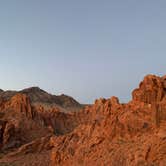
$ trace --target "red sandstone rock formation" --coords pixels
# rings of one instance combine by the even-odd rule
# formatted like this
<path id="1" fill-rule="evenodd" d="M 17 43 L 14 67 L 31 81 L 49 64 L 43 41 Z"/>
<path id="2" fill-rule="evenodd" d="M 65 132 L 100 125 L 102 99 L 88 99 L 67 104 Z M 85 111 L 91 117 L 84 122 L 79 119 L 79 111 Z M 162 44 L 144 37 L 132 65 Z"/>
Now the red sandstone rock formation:
<path id="1" fill-rule="evenodd" d="M 70 105 L 73 101 L 62 103 L 69 98 L 64 97 L 58 101 L 59 105 L 48 104 L 52 102 L 52 97 L 36 88 L 24 90 L 24 93 L 16 93 L 13 97 L 1 98 L 0 103 L 0 148 L 3 153 L 5 149 L 7 154 L 2 153 L 0 163 L 8 164 L 13 163 L 16 165 L 23 165 L 28 166 L 32 165 L 49 166 L 66 166 L 70 165 L 75 166 L 107 165 L 114 166 L 165 166 L 166 160 L 166 77 L 159 77 L 152 75 L 147 75 L 136 90 L 132 93 L 133 98 L 128 104 L 121 104 L 116 96 L 109 99 L 97 99 L 94 104 L 85 108 L 78 112 L 65 112 L 62 108 L 62 106 Z M 0 93 L 4 95 L 4 91 L 0 91 Z M 42 94 L 45 96 L 43 99 Z M 47 101 L 47 107 L 45 102 Z"/>
<path id="2" fill-rule="evenodd" d="M 58 165 L 62 166 L 69 165 L 77 166 L 78 165 L 88 166 L 95 165 L 104 165 L 117 166 L 121 165 L 126 166 L 145 166 L 156 165 L 165 166 L 166 160 L 166 110 L 165 103 L 166 105 L 165 96 L 165 79 L 152 75 L 147 75 L 140 84 L 139 88 L 133 91 L 133 100 L 127 104 L 120 104 L 117 98 L 113 97 L 110 99 L 97 99 L 94 105 L 84 110 L 90 118 L 86 123 L 79 126 L 74 131 L 67 135 L 51 138 L 51 143 L 54 147 L 52 151 L 51 160 L 52 166 Z"/>

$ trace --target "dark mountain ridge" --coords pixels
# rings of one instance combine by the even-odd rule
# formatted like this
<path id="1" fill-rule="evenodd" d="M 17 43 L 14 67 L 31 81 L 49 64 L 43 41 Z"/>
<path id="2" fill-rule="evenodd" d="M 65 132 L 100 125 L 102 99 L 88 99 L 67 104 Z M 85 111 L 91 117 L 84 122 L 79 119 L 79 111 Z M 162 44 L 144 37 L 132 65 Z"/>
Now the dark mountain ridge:
<path id="1" fill-rule="evenodd" d="M 63 108 L 71 108 L 75 107 L 78 108 L 80 107 L 81 109 L 82 105 L 80 103 L 73 98 L 69 96 L 63 94 L 61 95 L 53 95 L 43 90 L 38 87 L 31 87 L 18 91 L 14 91 L 10 90 L 4 91 L 0 89 L 0 98 L 4 100 L 9 100 L 14 96 L 17 94 L 24 94 L 28 96 L 32 104 L 40 104 L 44 105 L 44 104 L 48 106 L 49 105 L 57 105 Z"/>

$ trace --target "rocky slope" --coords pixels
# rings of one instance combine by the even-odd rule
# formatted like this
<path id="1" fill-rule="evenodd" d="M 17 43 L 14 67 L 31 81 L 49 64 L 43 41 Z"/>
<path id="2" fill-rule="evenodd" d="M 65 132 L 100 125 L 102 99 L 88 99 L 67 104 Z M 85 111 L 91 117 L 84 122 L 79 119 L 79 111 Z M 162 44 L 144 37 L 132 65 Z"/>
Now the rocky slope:
<path id="1" fill-rule="evenodd" d="M 58 137 L 51 137 L 51 144 L 54 146 L 51 157 L 52 162 L 52 166 L 57 165 L 93 165 L 130 166 L 165 166 L 166 164 L 166 104 L 165 85 L 166 83 L 164 77 L 161 78 L 153 75 L 147 75 L 140 84 L 139 88 L 133 91 L 133 100 L 126 104 L 119 104 L 118 98 L 114 97 L 107 99 L 98 99 L 93 106 L 89 107 L 84 110 L 90 118 L 88 122 L 78 127 L 70 134 Z"/>
<path id="2" fill-rule="evenodd" d="M 10 100 L 11 98 L 17 94 L 24 94 L 28 97 L 31 102 L 31 104 L 35 105 L 41 105 L 47 107 L 58 107 L 62 110 L 65 111 L 69 109 L 74 109 L 76 110 L 81 108 L 83 106 L 76 101 L 76 100 L 69 96 L 63 94 L 58 96 L 50 94 L 43 90 L 38 87 L 32 87 L 30 88 L 24 89 L 20 91 L 6 91 L 0 90 L 0 99 L 6 100 Z"/>
<path id="3" fill-rule="evenodd" d="M 50 150 L 49 141 L 50 137 L 54 135 L 59 135 L 63 134 L 68 133 L 74 129 L 78 125 L 78 121 L 74 117 L 77 113 L 83 106 L 76 101 L 72 98 L 65 95 L 58 96 L 52 95 L 38 88 L 34 87 L 17 92 L 15 91 L 0 91 L 0 158 L 2 158 L 11 152 L 18 155 L 17 156 L 29 153 L 30 155 L 33 151 L 40 153 L 46 146 L 47 155 L 45 152 L 43 155 L 48 158 L 49 158 L 48 154 Z M 31 166 L 33 162 L 30 164 L 29 158 L 26 163 Z M 69 110 L 74 108 L 75 112 Z M 44 161 L 40 161 L 41 163 L 45 163 Z M 9 162 L 6 159 L 5 162 Z M 22 165 L 20 162 L 18 165 Z M 25 158 L 28 156 L 26 155 Z"/>
<path id="4" fill-rule="evenodd" d="M 35 92 L 27 94 L 26 90 L 22 93 L 18 93 L 7 98 L 3 97 L 0 102 L 0 140 L 1 148 L 0 165 L 11 165 L 20 166 L 18 165 L 33 166 L 66 166 L 70 165 L 75 166 L 89 166 L 93 165 L 98 166 L 104 165 L 117 166 L 165 166 L 166 160 L 166 77 L 160 77 L 153 75 L 147 75 L 140 84 L 139 87 L 132 92 L 132 100 L 126 104 L 121 104 L 116 96 L 109 99 L 98 99 L 92 106 L 88 106 L 79 111 L 71 111 L 65 112 L 61 110 L 62 106 L 64 109 L 66 105 L 59 102 L 52 106 L 46 107 L 42 103 L 48 102 L 47 94 L 43 99 L 39 97 L 33 96 Z M 55 98 L 50 100 L 50 106 Z M 62 101 L 67 101 L 64 96 Z M 4 95 L 3 91 L 0 92 Z"/>

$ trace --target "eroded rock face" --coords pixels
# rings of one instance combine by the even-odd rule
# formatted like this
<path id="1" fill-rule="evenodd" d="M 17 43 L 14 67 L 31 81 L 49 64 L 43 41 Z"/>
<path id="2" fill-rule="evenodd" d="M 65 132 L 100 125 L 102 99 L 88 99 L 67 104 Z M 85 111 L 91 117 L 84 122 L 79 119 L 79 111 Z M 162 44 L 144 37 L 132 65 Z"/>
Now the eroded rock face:
<path id="1" fill-rule="evenodd" d="M 34 104 L 34 101 L 39 100 L 41 96 L 36 99 L 36 95 L 30 98 L 31 93 L 35 93 L 41 92 L 39 88 L 31 88 L 29 94 L 29 89 L 25 90 L 27 94 L 18 94 L 7 100 L 4 98 L 0 100 L 0 140 L 1 150 L 5 149 L 16 148 L 13 152 L 6 155 L 0 160 L 0 164 L 4 162 L 12 164 L 30 166 L 30 165 L 53 166 L 66 166 L 70 165 L 75 166 L 107 165 L 114 166 L 122 165 L 123 166 L 165 166 L 166 160 L 166 85 L 166 81 L 165 77 L 160 77 L 153 75 L 147 75 L 140 84 L 139 88 L 133 91 L 133 100 L 126 104 L 121 104 L 118 98 L 114 96 L 108 99 L 101 98 L 95 101 L 94 105 L 90 105 L 80 111 L 74 112 L 64 112 L 60 106 L 40 104 L 41 102 Z M 62 101 L 57 100 L 64 105 L 70 105 L 73 101 L 73 100 L 68 103 L 68 97 L 62 95 Z M 46 96 L 46 100 L 42 98 L 42 101 L 46 101 L 50 96 L 44 92 L 42 92 Z"/>
<path id="2" fill-rule="evenodd" d="M 160 77 L 153 75 L 149 75 L 144 78 L 144 79 L 140 84 L 139 88 L 133 91 L 133 101 L 137 101 L 149 104 L 151 104 L 153 110 L 154 116 L 154 120 L 155 120 L 157 125 L 159 125 L 159 122 L 166 119 L 166 88 L 165 90 L 166 84 L 166 76 Z"/>
<path id="3" fill-rule="evenodd" d="M 16 94 L 16 95 L 12 97 L 10 101 L 6 104 L 6 108 L 4 109 L 13 109 L 21 113 L 23 113 L 28 117 L 32 118 L 33 117 L 33 113 L 31 107 L 30 101 L 28 97 L 26 95 L 22 94 Z"/>
<path id="4" fill-rule="evenodd" d="M 0 124 L 0 140 L 1 148 L 0 150 L 2 150 L 15 146 L 17 146 L 17 142 L 15 136 L 15 127 L 11 122 L 3 121 L 1 119 Z"/>
<path id="5" fill-rule="evenodd" d="M 40 161 L 33 161 L 35 159 L 31 156 L 32 152 L 37 158 L 37 153 L 43 153 L 40 155 L 48 158 L 51 147 L 49 141 L 50 137 L 54 135 L 60 135 L 68 133 L 78 126 L 79 118 L 80 117 L 77 112 L 67 112 L 65 107 L 76 108 L 77 110 L 77 106 L 80 110 L 80 104 L 73 99 L 69 97 L 64 95 L 60 97 L 48 94 L 44 91 L 42 91 L 38 88 L 31 88 L 23 91 L 19 93 L 12 91 L 1 91 L 0 98 L 0 155 L 4 156 L 4 160 L 0 160 L 0 164 L 1 166 L 1 161 L 4 162 L 10 163 L 9 158 L 15 159 L 20 156 L 25 156 L 22 158 L 26 158 L 28 156 L 34 159 L 31 161 L 27 160 L 27 164 L 31 165 L 38 163 L 35 165 L 41 165 L 45 166 L 50 164 L 43 159 L 38 160 Z M 21 162 L 16 162 L 16 165 L 26 164 L 21 158 Z M 53 104 L 57 102 L 62 105 Z M 10 154 L 9 152 L 14 150 L 15 151 Z M 62 109 L 61 105 L 65 106 Z M 5 155 L 5 157 L 4 152 L 9 154 Z M 49 153 L 46 156 L 45 153 Z M 13 161 L 10 162 L 13 163 Z"/>
<path id="6" fill-rule="evenodd" d="M 62 135 L 71 132 L 74 128 L 78 126 L 79 122 L 78 118 L 77 117 L 77 113 L 73 112 L 68 113 L 64 112 L 61 112 L 58 108 L 44 109 L 44 107 L 40 106 L 39 107 L 35 106 L 36 107 L 32 107 L 34 118 L 33 117 L 34 121 L 35 121 L 44 127 L 48 127 L 52 129 L 55 135 Z"/>
<path id="7" fill-rule="evenodd" d="M 60 110 L 62 109 L 57 106 L 58 107 L 52 107 L 52 106 L 47 108 L 43 106 L 40 102 L 37 106 L 37 104 L 33 105 L 33 104 L 27 95 L 20 93 L 18 93 L 12 97 L 8 101 L 1 97 L 0 106 L 0 137 L 1 145 L 0 150 L 4 150 L 12 148 L 15 148 L 32 141 L 36 139 L 45 135 L 50 134 L 60 135 L 65 134 L 71 132 L 74 128 L 78 126 L 79 122 L 79 117 L 76 112 L 71 112 L 67 113 L 63 111 Z"/>
<path id="8" fill-rule="evenodd" d="M 153 131 L 154 124 L 153 123 L 152 114 L 147 114 L 152 110 L 147 106 L 143 105 L 134 107 L 133 103 L 126 105 L 122 105 L 117 102 L 118 100 L 112 100 L 112 98 L 107 100 L 103 100 L 96 101 L 94 105 L 90 108 L 88 113 L 92 114 L 90 119 L 88 123 L 83 124 L 78 127 L 70 134 L 66 136 L 54 137 L 50 140 L 54 147 L 51 158 L 52 162 L 52 166 L 57 165 L 105 165 L 109 165 L 113 166 L 122 164 L 123 165 L 136 165 L 137 159 L 130 162 L 131 156 L 127 156 L 130 154 L 129 149 L 138 146 L 137 141 L 139 140 L 140 136 Z M 134 154 L 135 149 L 132 149 Z M 93 114 L 94 111 L 97 114 Z M 113 103 L 112 101 L 117 101 Z"/>
<path id="9" fill-rule="evenodd" d="M 149 75 L 144 78 L 144 79 L 140 84 L 138 89 L 134 90 L 132 96 L 133 94 L 133 100 L 151 104 L 155 102 L 160 102 L 163 98 L 165 94 L 164 90 L 164 86 L 163 82 L 161 78 L 154 75 Z"/>
<path id="10" fill-rule="evenodd" d="M 88 118 L 72 132 L 70 134 L 58 137 L 51 137 L 51 143 L 54 147 L 51 156 L 52 166 L 58 165 L 63 166 L 71 165 L 75 166 L 80 165 L 86 166 L 97 165 L 104 165 L 117 166 L 121 165 L 126 166 L 162 165 L 163 166 L 166 162 L 166 120 L 165 115 L 166 115 L 165 85 L 164 78 L 159 77 L 152 75 L 147 75 L 140 84 L 139 88 L 133 91 L 133 100 L 127 104 L 120 104 L 118 98 L 114 97 L 110 99 L 102 99 L 96 100 L 94 105 L 83 110 L 86 114 Z"/>

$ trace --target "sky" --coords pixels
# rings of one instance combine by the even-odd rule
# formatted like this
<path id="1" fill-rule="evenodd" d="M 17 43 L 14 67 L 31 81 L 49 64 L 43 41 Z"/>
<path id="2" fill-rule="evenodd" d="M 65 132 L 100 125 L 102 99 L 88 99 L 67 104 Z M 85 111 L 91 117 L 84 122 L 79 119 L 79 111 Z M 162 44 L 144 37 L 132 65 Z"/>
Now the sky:
<path id="1" fill-rule="evenodd" d="M 51 93 L 58 95 L 62 93 L 72 96 L 81 103 L 93 103 L 95 99 L 101 97 L 108 98 L 112 96 L 118 96 L 121 102 L 126 102 L 130 100 L 132 90 L 136 88 L 145 75 L 149 74 L 166 75 L 166 0 L 69 0 L 2 0 L 0 3 L 0 88 L 6 90 L 10 89 L 17 90 L 23 89 L 27 87 L 37 86 Z"/>

